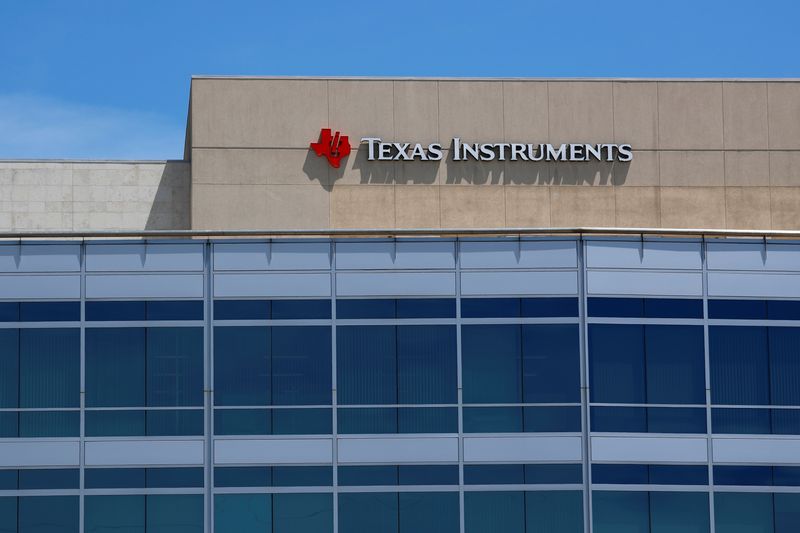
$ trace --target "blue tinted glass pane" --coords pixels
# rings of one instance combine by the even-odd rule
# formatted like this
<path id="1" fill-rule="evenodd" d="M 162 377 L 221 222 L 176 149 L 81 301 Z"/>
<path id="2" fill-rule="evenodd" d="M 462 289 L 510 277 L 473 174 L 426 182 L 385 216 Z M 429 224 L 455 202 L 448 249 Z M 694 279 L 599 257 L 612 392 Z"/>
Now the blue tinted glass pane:
<path id="1" fill-rule="evenodd" d="M 708 308 L 709 318 L 714 319 L 767 319 L 767 310 L 766 301 L 762 300 L 708 300 Z"/>
<path id="2" fill-rule="evenodd" d="M 336 301 L 337 319 L 369 319 L 392 318 L 396 318 L 396 301 L 393 299 L 341 299 Z"/>
<path id="3" fill-rule="evenodd" d="M 19 336 L 20 358 L 19 368 L 20 372 L 20 408 L 75 407 L 80 406 L 80 333 L 78 329 L 22 329 Z"/>
<path id="4" fill-rule="evenodd" d="M 34 469 L 30 470 L 24 469 L 19 471 L 19 489 L 24 490 L 65 489 L 78 489 L 80 482 L 78 469 Z"/>
<path id="5" fill-rule="evenodd" d="M 800 530 L 800 494 L 774 494 L 774 519 L 775 533 L 795 533 Z"/>
<path id="6" fill-rule="evenodd" d="M 772 320 L 796 320 L 800 319 L 800 301 L 771 300 L 767 302 L 767 308 L 768 318 Z"/>
<path id="7" fill-rule="evenodd" d="M 0 322 L 15 322 L 19 320 L 19 302 L 0 302 Z"/>
<path id="8" fill-rule="evenodd" d="M 763 327 L 711 327 L 709 331 L 711 387 L 712 403 L 731 405 L 769 405 L 769 372 L 767 328 Z"/>
<path id="9" fill-rule="evenodd" d="M 581 431 L 581 416 L 580 407 L 524 407 L 523 431 L 528 432 L 577 432 Z"/>
<path id="10" fill-rule="evenodd" d="M 582 493 L 578 491 L 539 491 L 535 492 L 525 492 L 527 532 L 545 531 L 549 533 L 583 533 L 584 529 L 583 514 L 583 502 Z"/>
<path id="11" fill-rule="evenodd" d="M 702 408 L 648 408 L 647 412 L 648 422 L 648 432 L 653 433 L 707 433 L 706 409 Z"/>
<path id="12" fill-rule="evenodd" d="M 589 344 L 591 400 L 595 402 L 614 403 L 646 403 L 645 384 L 645 352 L 644 327 L 637 325 L 620 325 L 590 324 L 589 329 Z"/>
<path id="13" fill-rule="evenodd" d="M 105 411 L 85 411 L 85 428 L 87 436 L 143 436 L 146 434 L 145 425 L 145 411 L 135 410 L 129 410 L 119 411 L 111 410 Z"/>
<path id="14" fill-rule="evenodd" d="M 776 486 L 800 486 L 800 467 L 775 466 L 773 469 L 773 484 Z"/>
<path id="15" fill-rule="evenodd" d="M 18 486 L 18 474 L 17 470 L 0 470 L 0 490 L 17 490 Z"/>
<path id="16" fill-rule="evenodd" d="M 696 299 L 669 299 L 647 298 L 644 301 L 644 317 L 651 318 L 703 318 L 703 304 L 702 300 Z"/>
<path id="17" fill-rule="evenodd" d="M 528 403 L 557 403 L 580 402 L 580 351 L 578 325 L 561 324 L 557 325 L 522 325 L 523 402 Z"/>
<path id="18" fill-rule="evenodd" d="M 272 319 L 276 320 L 289 319 L 331 319 L 331 301 L 326 299 L 318 300 L 276 300 L 272 301 Z"/>
<path id="19" fill-rule="evenodd" d="M 269 405 L 271 400 L 271 375 L 270 338 L 271 328 L 263 327 L 214 327 L 214 376 L 215 386 L 214 397 L 215 405 L 223 406 L 236 405 Z"/>
<path id="20" fill-rule="evenodd" d="M 765 466 L 740 466 L 714 466 L 714 483 L 720 485 L 739 485 L 768 486 L 772 486 L 772 471 L 771 467 Z"/>
<path id="21" fill-rule="evenodd" d="M 397 346 L 395 326 L 362 326 L 354 327 L 337 327 L 337 379 L 339 403 L 343 405 L 364 404 L 397 404 L 397 369 L 396 352 Z"/>
<path id="22" fill-rule="evenodd" d="M 521 301 L 521 317 L 578 317 L 578 298 L 523 298 Z"/>
<path id="23" fill-rule="evenodd" d="M 214 470 L 214 483 L 215 487 L 268 487 L 272 485 L 270 467 L 216 467 Z"/>
<path id="24" fill-rule="evenodd" d="M 591 466 L 592 476 L 592 482 L 596 484 L 647 484 L 649 481 L 649 473 L 647 465 L 622 464 L 594 464 Z"/>
<path id="25" fill-rule="evenodd" d="M 579 464 L 533 464 L 529 465 L 525 465 L 525 484 L 557 484 L 582 483 L 582 466 Z"/>
<path id="26" fill-rule="evenodd" d="M 19 533 L 79 533 L 79 496 L 43 496 L 41 497 L 20 497 L 18 503 L 18 523 Z"/>
<path id="27" fill-rule="evenodd" d="M 85 306 L 86 321 L 122 321 L 145 320 L 145 301 L 86 301 Z"/>
<path id="28" fill-rule="evenodd" d="M 341 486 L 389 486 L 398 484 L 398 467 L 394 466 L 343 466 L 338 468 L 338 484 Z"/>
<path id="29" fill-rule="evenodd" d="M 14 438 L 19 436 L 18 419 L 18 412 L 0 412 L 0 438 Z"/>
<path id="30" fill-rule="evenodd" d="M 460 520 L 459 511 L 459 496 L 457 492 L 430 492 L 418 493 L 399 493 L 399 533 L 458 533 Z"/>
<path id="31" fill-rule="evenodd" d="M 20 302 L 20 320 L 24 322 L 45 321 L 76 321 L 80 320 L 80 302 Z"/>
<path id="32" fill-rule="evenodd" d="M 599 317 L 617 317 L 640 318 L 644 315 L 643 299 L 639 298 L 607 298 L 589 297 L 587 306 L 588 312 L 588 316 Z"/>
<path id="33" fill-rule="evenodd" d="M 203 406 L 203 328 L 147 328 L 147 406 Z"/>
<path id="34" fill-rule="evenodd" d="M 466 533 L 526 533 L 524 492 L 464 492 L 464 516 Z"/>
<path id="35" fill-rule="evenodd" d="M 455 318 L 456 314 L 456 301 L 452 299 L 436 298 L 438 299 L 401 299 L 397 300 L 397 318 Z"/>
<path id="36" fill-rule="evenodd" d="M 331 409 L 275 409 L 271 411 L 272 419 L 272 433 L 276 435 L 297 435 L 320 434 L 328 434 L 332 433 L 332 413 Z"/>
<path id="37" fill-rule="evenodd" d="M 84 521 L 84 533 L 145 533 L 146 497 L 142 495 L 127 495 L 123 496 L 87 496 L 85 500 Z"/>
<path id="38" fill-rule="evenodd" d="M 146 471 L 146 486 L 149 488 L 202 488 L 204 484 L 204 472 L 203 468 L 148 468 Z"/>
<path id="39" fill-rule="evenodd" d="M 85 353 L 86 407 L 141 407 L 145 405 L 145 358 L 146 348 L 144 328 L 90 328 L 85 331 Z"/>
<path id="40" fill-rule="evenodd" d="M 146 533 L 202 533 L 204 521 L 203 510 L 203 495 L 147 495 L 146 500 Z"/>
<path id="41" fill-rule="evenodd" d="M 0 533 L 17 533 L 18 520 L 17 519 L 17 497 L 0 497 Z"/>
<path id="42" fill-rule="evenodd" d="M 705 357 L 703 326 L 645 326 L 646 350 L 647 403 L 698 404 L 705 404 Z"/>
<path id="43" fill-rule="evenodd" d="M 461 300 L 461 308 L 462 318 L 479 318 L 500 317 L 512 318 L 520 316 L 520 299 L 516 298 L 466 298 Z"/>
<path id="44" fill-rule="evenodd" d="M 774 533 L 773 508 L 773 495 L 768 493 L 721 493 L 717 492 L 714 497 L 716 533 Z"/>
<path id="45" fill-rule="evenodd" d="M 398 425 L 398 433 L 456 433 L 458 430 L 458 417 L 457 408 L 399 408 L 397 413 Z"/>
<path id="46" fill-rule="evenodd" d="M 271 308 L 270 301 L 266 300 L 214 300 L 214 320 L 245 320 L 249 319 L 253 320 L 260 319 L 266 320 L 271 318 Z"/>
<path id="47" fill-rule="evenodd" d="M 620 492 L 592 491 L 593 515 L 593 533 L 650 533 L 649 499 L 647 492 Z"/>
<path id="48" fill-rule="evenodd" d="M 397 433 L 397 409 L 391 408 L 349 408 L 349 409 L 338 409 L 338 432 L 345 434 L 374 434 Z"/>
<path id="49" fill-rule="evenodd" d="M 463 402 L 468 403 L 517 403 L 522 401 L 522 373 L 521 330 L 519 325 L 471 325 L 462 327 Z"/>
<path id="50" fill-rule="evenodd" d="M 332 468 L 327 466 L 299 467 L 281 467 L 277 466 L 272 468 L 272 474 L 273 486 L 279 487 L 304 486 L 328 486 L 332 485 Z"/>
<path id="51" fill-rule="evenodd" d="M 709 496 L 704 492 L 693 493 L 689 492 L 650 492 L 650 509 L 651 533 L 708 533 L 710 529 Z"/>
<path id="52" fill-rule="evenodd" d="M 421 326 L 398 326 L 397 331 L 397 356 L 398 404 L 424 404 L 457 403 L 457 381 L 456 326 L 431 326 L 423 325 Z"/>
<path id="53" fill-rule="evenodd" d="M 458 465 L 401 465 L 399 468 L 399 485 L 458 485 L 459 476 Z"/>
<path id="54" fill-rule="evenodd" d="M 800 328 L 769 327 L 769 364 L 771 392 L 771 404 L 776 405 L 800 405 Z"/>
<path id="55" fill-rule="evenodd" d="M 393 492 L 387 493 L 340 493 L 338 502 L 339 510 L 339 520 L 338 529 L 340 533 L 362 533 L 367 532 L 398 533 L 399 529 L 398 521 L 398 494 Z"/>
<path id="56" fill-rule="evenodd" d="M 712 429 L 713 433 L 722 434 L 767 434 L 771 433 L 770 409 L 712 409 Z"/>
<path id="57" fill-rule="evenodd" d="M 647 410 L 642 408 L 590 407 L 591 419 L 591 430 L 598 432 L 647 432 Z"/>
<path id="58" fill-rule="evenodd" d="M 463 408 L 463 420 L 464 432 L 469 433 L 494 432 L 523 432 L 523 409 L 519 407 L 499 407 L 495 408 L 473 407 L 473 408 Z"/>
<path id="59" fill-rule="evenodd" d="M 273 533 L 330 533 L 333 529 L 333 514 L 332 510 L 333 502 L 331 494 L 273 494 Z"/>
<path id="60" fill-rule="evenodd" d="M 58 411 L 54 412 L 46 411 L 42 412 L 23 412 L 19 413 L 19 436 L 24 438 L 29 437 L 72 437 L 79 436 L 80 428 L 80 416 L 78 411 Z"/>
<path id="61" fill-rule="evenodd" d="M 332 362 L 331 345 L 331 327 L 274 327 L 272 331 L 272 405 L 323 405 L 331 403 L 331 366 Z"/>
<path id="62" fill-rule="evenodd" d="M 223 494 L 214 496 L 214 533 L 272 533 L 272 497 L 268 494 Z"/>
<path id="63" fill-rule="evenodd" d="M 217 435 L 266 435 L 271 434 L 271 414 L 266 410 L 247 409 L 249 410 L 227 409 L 225 410 L 215 410 L 214 415 L 214 433 Z"/>
<path id="64" fill-rule="evenodd" d="M 771 421 L 771 430 L 772 434 L 796 435 L 800 434 L 800 410 L 792 409 L 772 409 L 770 413 Z"/>
<path id="65" fill-rule="evenodd" d="M 169 436 L 192 435 L 203 435 L 203 410 L 156 410 L 146 412 L 146 434 L 149 436 Z"/>
<path id="66" fill-rule="evenodd" d="M 15 329 L 0 329 L 0 408 L 14 408 L 19 407 L 19 382 L 20 378 L 19 369 L 19 330 Z"/>
<path id="67" fill-rule="evenodd" d="M 464 465 L 464 483 L 470 485 L 520 484 L 525 483 L 524 470 L 524 466 L 520 464 L 498 464 L 494 465 Z"/>
<path id="68" fill-rule="evenodd" d="M 84 475 L 84 483 L 86 488 L 91 489 L 118 488 L 145 488 L 145 469 L 137 468 L 117 468 L 107 469 L 97 468 L 95 469 L 86 469 Z"/>
<path id="69" fill-rule="evenodd" d="M 650 483 L 658 485 L 708 485 L 708 468 L 705 466 L 685 465 L 650 465 L 649 469 Z"/>
<path id="70" fill-rule="evenodd" d="M 204 313 L 204 302 L 201 300 L 183 300 L 181 301 L 148 301 L 146 304 L 146 316 L 147 320 L 202 320 Z"/>

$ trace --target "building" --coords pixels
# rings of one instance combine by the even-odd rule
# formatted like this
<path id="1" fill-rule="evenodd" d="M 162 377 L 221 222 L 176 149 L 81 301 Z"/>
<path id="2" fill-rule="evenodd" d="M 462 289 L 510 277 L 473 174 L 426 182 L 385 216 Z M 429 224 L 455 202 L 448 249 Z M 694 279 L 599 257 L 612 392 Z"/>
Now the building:
<path id="1" fill-rule="evenodd" d="M 0 161 L 0 532 L 544 533 L 783 533 L 800 531 L 800 242 L 800 81 L 280 79 L 193 78 L 184 160 L 162 162 Z"/>

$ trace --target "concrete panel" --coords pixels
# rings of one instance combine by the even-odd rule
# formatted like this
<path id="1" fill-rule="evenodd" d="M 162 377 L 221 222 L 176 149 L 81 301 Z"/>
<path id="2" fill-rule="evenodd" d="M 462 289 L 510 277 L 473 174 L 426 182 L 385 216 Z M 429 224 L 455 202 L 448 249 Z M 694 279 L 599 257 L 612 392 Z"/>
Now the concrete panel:
<path id="1" fill-rule="evenodd" d="M 457 437 L 413 437 L 397 436 L 380 438 L 357 438 L 339 437 L 338 442 L 338 462 L 343 464 L 350 463 L 373 463 L 396 464 L 417 463 L 458 462 L 459 442 Z"/>
<path id="2" fill-rule="evenodd" d="M 794 82 L 768 83 L 769 131 L 769 147 L 773 150 L 800 150 L 800 83 Z"/>
<path id="3" fill-rule="evenodd" d="M 127 466 L 172 465 L 179 466 L 188 465 L 202 465 L 204 461 L 204 442 L 200 440 L 150 440 L 138 439 L 124 440 L 120 439 L 104 441 L 86 441 L 85 446 L 85 465 L 90 466 Z"/>
<path id="4" fill-rule="evenodd" d="M 615 194 L 613 188 L 609 187 L 551 187 L 551 226 L 557 227 L 593 226 L 598 227 L 613 227 L 616 218 L 615 211 Z"/>
<path id="5" fill-rule="evenodd" d="M 337 270 L 356 269 L 451 269 L 455 268 L 455 242 L 451 241 L 429 240 L 431 241 L 404 241 L 340 242 L 336 243 L 336 254 Z"/>
<path id="6" fill-rule="evenodd" d="M 328 163 L 325 157 L 319 157 L 307 149 L 194 149 L 192 153 L 192 183 L 228 185 L 258 185 L 279 184 L 302 185 L 314 184 L 328 186 Z"/>
<path id="7" fill-rule="evenodd" d="M 268 439 L 216 439 L 214 443 L 214 464 L 283 464 L 332 463 L 332 439 L 328 438 L 322 439 L 317 438 L 297 439 L 272 438 Z"/>
<path id="8" fill-rule="evenodd" d="M 333 188 L 330 200 L 331 204 L 330 225 L 335 228 L 395 228 L 394 186 L 390 185 L 355 186 L 345 185 L 338 185 Z"/>
<path id="9" fill-rule="evenodd" d="M 753 242 L 708 242 L 707 247 L 707 261 L 709 270 L 747 270 L 800 271 L 800 245 L 794 244 L 785 244 L 765 243 L 761 240 Z"/>
<path id="10" fill-rule="evenodd" d="M 0 276 L 0 299 L 45 299 L 49 300 L 68 299 L 80 299 L 80 275 L 30 275 L 8 274 Z"/>
<path id="11" fill-rule="evenodd" d="M 390 161 L 368 161 L 368 147 L 366 143 L 362 145 L 354 144 L 352 153 L 341 162 L 340 168 L 328 168 L 328 178 L 330 186 L 325 189 L 330 192 L 332 187 L 338 188 L 343 186 L 368 185 L 374 186 L 387 185 L 393 185 L 397 178 L 397 169 L 401 163 Z M 414 167 L 415 171 L 419 171 L 421 167 Z M 418 176 L 408 176 L 412 179 Z"/>
<path id="12" fill-rule="evenodd" d="M 202 271 L 204 263 L 204 247 L 203 243 L 181 244 L 132 243 L 128 244 L 86 244 L 86 270 L 90 272 L 106 271 Z"/>
<path id="13" fill-rule="evenodd" d="M 328 87 L 330 104 L 329 113 L 331 127 L 349 136 L 353 146 L 359 145 L 361 137 L 380 137 L 386 140 L 394 140 L 394 103 L 393 92 L 394 82 L 389 80 L 329 80 Z"/>
<path id="14" fill-rule="evenodd" d="M 714 463 L 756 463 L 773 465 L 778 464 L 800 464 L 800 439 L 792 438 L 770 438 L 747 437 L 743 438 L 712 438 L 713 459 Z"/>
<path id="15" fill-rule="evenodd" d="M 537 241 L 531 240 L 500 239 L 496 240 L 464 240 L 460 242 L 461 269 L 503 268 L 577 268 L 577 243 L 573 240 L 545 240 Z"/>
<path id="16" fill-rule="evenodd" d="M 702 296 L 702 274 L 696 273 L 618 271 L 589 271 L 587 277 L 587 292 L 591 295 L 661 296 Z"/>
<path id="17" fill-rule="evenodd" d="M 702 268 L 702 252 L 700 242 L 657 240 L 648 241 L 632 240 L 589 240 L 586 245 L 587 263 L 588 268 L 633 268 L 656 269 L 691 269 L 698 270 Z"/>
<path id="18" fill-rule="evenodd" d="M 80 272 L 80 244 L 49 244 L 45 245 L 23 244 L 2 244 L 0 248 L 0 272 Z"/>
<path id="19" fill-rule="evenodd" d="M 750 273 L 735 273 L 709 272 L 708 277 L 708 288 L 709 296 L 730 297 L 790 298 L 800 298 L 800 274 Z"/>
<path id="20" fill-rule="evenodd" d="M 331 289 L 330 274 L 326 273 L 281 273 L 256 273 L 250 274 L 239 273 L 235 274 L 216 274 L 214 278 L 214 297 L 278 297 L 301 298 L 325 298 L 330 297 Z"/>
<path id="21" fill-rule="evenodd" d="M 336 291 L 338 296 L 416 296 L 420 297 L 455 296 L 455 274 L 446 272 L 364 272 L 354 273 L 343 272 L 336 275 Z"/>
<path id="22" fill-rule="evenodd" d="M 592 461 L 623 462 L 668 463 L 706 463 L 708 459 L 707 439 L 703 437 L 609 437 L 592 436 L 590 444 Z"/>
<path id="23" fill-rule="evenodd" d="M 796 230 L 800 229 L 800 217 L 797 215 L 800 211 L 800 187 L 772 187 L 770 190 L 770 195 L 772 222 L 772 229 L 781 230 Z"/>
<path id="24" fill-rule="evenodd" d="M 222 243 L 215 243 L 213 250 L 214 270 L 219 271 L 288 270 L 328 270 L 330 266 L 330 253 L 331 245 L 329 241 L 317 242 L 276 242 Z"/>
<path id="25" fill-rule="evenodd" d="M 546 187 L 527 187 L 505 186 L 505 210 L 506 216 L 505 227 L 516 227 L 541 228 L 550 226 L 550 190 Z"/>
<path id="26" fill-rule="evenodd" d="M 0 467 L 6 468 L 31 467 L 60 467 L 73 466 L 77 467 L 80 463 L 80 443 L 76 441 L 50 441 L 9 440 L 0 442 Z"/>
<path id="27" fill-rule="evenodd" d="M 613 162 L 611 170 L 612 174 L 609 184 L 613 185 L 628 186 L 658 186 L 660 183 L 659 152 L 655 151 L 650 151 L 634 150 L 633 159 L 630 163 Z"/>
<path id="28" fill-rule="evenodd" d="M 419 142 L 426 145 L 438 141 L 438 81 L 429 81 L 399 80 L 393 82 L 394 122 L 394 140 L 406 142 Z"/>
<path id="29" fill-rule="evenodd" d="M 770 191 L 768 187 L 727 187 L 725 191 L 726 195 L 726 228 L 731 229 L 746 229 L 751 230 L 756 229 L 769 230 L 771 226 L 770 205 Z"/>
<path id="30" fill-rule="evenodd" d="M 614 137 L 614 128 L 612 82 L 598 81 L 582 82 L 576 81 L 548 81 L 549 95 L 549 143 L 559 143 L 580 142 L 594 140 L 590 142 L 610 142 Z"/>
<path id="31" fill-rule="evenodd" d="M 665 186 L 724 186 L 724 157 L 722 151 L 677 151 L 673 152 L 659 152 L 659 163 L 660 185 Z"/>
<path id="32" fill-rule="evenodd" d="M 658 146 L 658 97 L 657 84 L 649 82 L 613 82 L 614 109 L 614 143 L 628 143 L 638 150 L 655 150 Z"/>
<path id="33" fill-rule="evenodd" d="M 693 150 L 702 149 L 719 150 L 723 148 L 723 125 L 722 84 L 718 82 L 658 82 L 659 104 L 659 147 L 664 150 Z"/>
<path id="34" fill-rule="evenodd" d="M 547 139 L 549 134 L 548 130 L 549 120 L 548 86 L 547 82 L 527 81 L 502 81 L 504 103 L 503 108 L 504 138 L 506 142 L 515 142 L 532 143 Z"/>
<path id="35" fill-rule="evenodd" d="M 800 185 L 800 152 L 782 151 L 784 152 L 772 151 L 769 154 L 770 184 L 773 186 L 796 186 Z"/>
<path id="36" fill-rule="evenodd" d="M 90 274 L 86 276 L 85 289 L 87 298 L 182 298 L 202 298 L 204 294 L 203 274 L 118 274 L 110 275 Z"/>
<path id="37" fill-rule="evenodd" d="M 267 147 L 308 148 L 310 142 L 316 141 L 322 127 L 342 128 L 342 126 L 328 122 L 328 80 L 259 80 L 193 79 L 191 91 L 191 136 L 193 148 L 206 147 L 222 148 Z"/>
<path id="38" fill-rule="evenodd" d="M 659 187 L 615 187 L 615 227 L 660 227 L 660 200 Z"/>
<path id="39" fill-rule="evenodd" d="M 363 166 L 358 169 L 362 177 L 366 175 L 366 182 L 371 183 L 393 183 L 397 185 L 402 185 L 406 187 L 398 187 L 395 193 L 399 194 L 402 190 L 415 189 L 407 185 L 427 186 L 436 186 L 446 181 L 447 162 L 449 158 L 449 150 L 443 148 L 443 159 L 439 161 L 400 161 L 392 163 L 385 163 L 379 168 L 374 169 L 382 172 L 373 176 L 371 163 L 363 161 Z M 432 187 L 428 187 L 421 190 L 432 190 Z M 438 200 L 438 188 L 435 194 Z"/>
<path id="40" fill-rule="evenodd" d="M 768 186 L 770 183 L 770 156 L 769 152 L 739 151 L 726 151 L 724 160 L 725 172 L 725 186 Z"/>
<path id="41" fill-rule="evenodd" d="M 723 90 L 724 117 L 724 146 L 726 150 L 768 149 L 768 122 L 767 83 L 737 82 L 726 82 L 722 84 Z"/>
<path id="42" fill-rule="evenodd" d="M 544 295 L 577 295 L 577 272 L 554 272 L 542 271 L 538 272 L 516 271 L 498 271 L 496 272 L 462 272 L 461 277 L 461 293 L 465 296 Z"/>
<path id="43" fill-rule="evenodd" d="M 487 81 L 462 81 L 440 80 L 439 85 L 439 139 L 445 146 L 449 146 L 453 137 L 459 137 L 464 142 L 500 142 L 503 138 L 503 84 Z"/>
<path id="44" fill-rule="evenodd" d="M 441 226 L 440 217 L 440 187 L 436 185 L 408 185 L 395 187 L 394 191 L 395 197 L 395 226 L 400 229 L 419 228 L 437 228 Z"/>
<path id="45" fill-rule="evenodd" d="M 441 224 L 443 228 L 493 228 L 502 227 L 505 223 L 505 195 L 502 187 L 466 187 L 442 186 L 440 190 Z"/>
<path id="46" fill-rule="evenodd" d="M 568 436 L 559 437 L 555 436 L 527 436 L 487 437 L 464 437 L 463 441 L 464 455 L 464 462 L 491 462 L 506 463 L 536 461 L 578 461 L 582 459 L 581 438 Z"/>
<path id="47" fill-rule="evenodd" d="M 697 228 L 712 229 L 725 227 L 725 196 L 723 187 L 662 187 L 660 192 L 661 198 L 661 227 L 668 228 Z"/>

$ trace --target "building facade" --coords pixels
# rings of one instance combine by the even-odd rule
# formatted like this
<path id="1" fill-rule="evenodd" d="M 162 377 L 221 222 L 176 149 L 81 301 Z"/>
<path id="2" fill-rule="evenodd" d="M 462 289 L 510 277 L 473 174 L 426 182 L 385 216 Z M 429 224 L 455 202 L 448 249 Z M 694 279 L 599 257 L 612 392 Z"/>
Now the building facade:
<path id="1" fill-rule="evenodd" d="M 0 161 L 0 533 L 86 532 L 393 533 L 792 533 L 800 530 L 800 243 L 800 81 L 417 80 L 194 78 L 192 84 L 184 160 L 163 162 Z"/>

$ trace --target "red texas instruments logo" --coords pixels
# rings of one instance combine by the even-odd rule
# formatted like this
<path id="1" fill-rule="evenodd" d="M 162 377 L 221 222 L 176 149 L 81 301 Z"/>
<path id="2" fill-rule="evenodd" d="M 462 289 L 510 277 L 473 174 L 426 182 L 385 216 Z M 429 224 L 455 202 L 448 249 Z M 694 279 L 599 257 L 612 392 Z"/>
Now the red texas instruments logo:
<path id="1" fill-rule="evenodd" d="M 335 168 L 339 168 L 342 159 L 348 156 L 351 152 L 351 148 L 348 136 L 342 135 L 337 131 L 333 136 L 330 128 L 323 128 L 320 132 L 319 141 L 315 143 L 310 143 L 310 148 L 315 152 L 317 156 L 326 157 L 330 165 Z"/>

